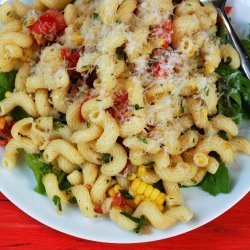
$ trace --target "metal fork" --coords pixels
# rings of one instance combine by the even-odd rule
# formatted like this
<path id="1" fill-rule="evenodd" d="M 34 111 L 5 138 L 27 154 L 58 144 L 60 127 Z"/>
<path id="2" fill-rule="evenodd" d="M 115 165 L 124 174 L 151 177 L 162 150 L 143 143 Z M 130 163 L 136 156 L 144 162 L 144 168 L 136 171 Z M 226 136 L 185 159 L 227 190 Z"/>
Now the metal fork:
<path id="1" fill-rule="evenodd" d="M 204 3 L 207 2 L 212 2 L 216 8 L 228 32 L 234 46 L 238 52 L 240 56 L 241 62 L 242 67 L 249 80 L 250 78 L 250 64 L 249 57 L 247 53 L 241 44 L 240 40 L 237 35 L 232 26 L 227 16 L 225 9 L 225 7 L 227 0 L 202 0 L 200 1 Z"/>

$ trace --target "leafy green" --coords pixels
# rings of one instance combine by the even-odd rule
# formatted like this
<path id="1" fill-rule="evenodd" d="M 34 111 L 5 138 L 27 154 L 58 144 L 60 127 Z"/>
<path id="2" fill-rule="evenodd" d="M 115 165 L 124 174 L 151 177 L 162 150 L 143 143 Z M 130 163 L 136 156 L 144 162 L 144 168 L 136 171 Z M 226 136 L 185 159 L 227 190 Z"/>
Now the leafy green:
<path id="1" fill-rule="evenodd" d="M 141 106 L 138 104 L 134 104 L 136 105 L 131 105 L 131 107 L 132 107 L 136 110 L 144 109 L 145 108 Z"/>
<path id="2" fill-rule="evenodd" d="M 93 13 L 93 18 L 96 19 L 100 16 L 99 15 L 98 13 Z"/>
<path id="3" fill-rule="evenodd" d="M 165 192 L 165 191 L 162 180 L 159 180 L 159 181 L 153 184 L 153 187 L 161 191 L 161 192 Z"/>
<path id="4" fill-rule="evenodd" d="M 41 157 L 39 154 L 25 153 L 25 161 L 26 163 L 30 168 L 32 170 L 37 182 L 37 185 L 34 190 L 38 193 L 41 194 L 46 194 L 46 191 L 42 181 L 43 176 L 49 173 L 53 173 L 57 176 L 58 184 L 60 189 L 63 190 L 70 188 L 72 186 L 67 179 L 67 174 L 62 171 L 58 171 L 50 164 L 48 164 L 42 161 Z"/>
<path id="5" fill-rule="evenodd" d="M 16 71 L 12 71 L 10 72 L 0 72 L 0 101 L 4 99 L 5 97 L 5 93 L 8 91 L 12 92 L 13 91 L 15 86 L 14 85 L 15 81 Z"/>
<path id="6" fill-rule="evenodd" d="M 128 191 L 124 190 L 119 190 L 119 191 L 125 199 L 133 199 L 134 198 Z"/>
<path id="7" fill-rule="evenodd" d="M 138 224 L 136 228 L 133 230 L 137 233 L 139 233 L 141 228 L 145 225 L 145 216 L 143 215 L 139 218 L 134 217 L 131 215 L 125 212 L 122 212 L 120 213 L 134 222 Z"/>
<path id="8" fill-rule="evenodd" d="M 125 53 L 124 48 L 120 47 L 119 46 L 116 50 L 116 53 L 117 59 L 121 60 L 126 58 L 126 51 Z"/>
<path id="9" fill-rule="evenodd" d="M 250 119 L 250 81 L 245 77 L 241 71 L 231 69 L 226 63 L 221 63 L 215 71 L 221 76 L 221 80 L 218 86 L 218 90 L 221 94 L 221 98 L 219 99 L 218 106 L 218 113 L 225 115 L 234 119 L 236 123 L 240 123 L 242 119 Z"/>
<path id="10" fill-rule="evenodd" d="M 11 112 L 11 114 L 16 122 L 17 121 L 18 121 L 25 118 L 30 117 L 30 116 L 25 110 L 20 107 L 15 107 Z"/>
<path id="11" fill-rule="evenodd" d="M 42 177 L 47 174 L 53 172 L 51 164 L 47 164 L 42 161 L 41 162 L 40 155 L 38 154 L 25 153 L 25 160 L 26 164 L 30 167 L 33 172 L 37 182 L 37 185 L 34 190 L 38 193 L 41 194 L 46 194 L 46 191 L 44 186 L 42 182 Z"/>
<path id="12" fill-rule="evenodd" d="M 113 160 L 113 156 L 112 155 L 108 153 L 104 153 L 103 156 L 103 161 L 104 163 L 108 163 L 112 161 Z"/>
<path id="13" fill-rule="evenodd" d="M 66 125 L 58 121 L 57 120 L 54 124 L 54 130 L 56 130 L 57 131 L 65 126 Z"/>
<path id="14" fill-rule="evenodd" d="M 76 198 L 74 197 L 72 197 L 72 198 L 68 200 L 71 204 L 76 204 L 77 202 Z"/>
<path id="15" fill-rule="evenodd" d="M 66 115 L 61 113 L 58 118 L 55 119 L 55 121 L 66 125 L 67 123 L 66 119 Z"/>
<path id="16" fill-rule="evenodd" d="M 221 130 L 218 132 L 218 136 L 225 140 L 228 140 L 227 133 L 225 131 Z"/>
<path id="17" fill-rule="evenodd" d="M 218 30 L 217 35 L 221 38 L 224 43 L 228 42 L 229 40 L 229 36 L 225 26 L 223 23 L 220 23 L 218 26 Z"/>
<path id="18" fill-rule="evenodd" d="M 202 182 L 201 181 L 201 186 L 203 190 L 209 193 L 214 196 L 220 193 L 224 193 L 226 194 L 230 192 L 229 175 L 228 170 L 224 163 L 220 161 L 220 164 L 218 169 L 216 173 L 214 174 L 207 173 Z"/>
<path id="19" fill-rule="evenodd" d="M 62 211 L 62 207 L 61 202 L 60 196 L 59 198 L 57 195 L 55 195 L 52 200 L 56 207 L 57 207 L 58 211 Z"/>

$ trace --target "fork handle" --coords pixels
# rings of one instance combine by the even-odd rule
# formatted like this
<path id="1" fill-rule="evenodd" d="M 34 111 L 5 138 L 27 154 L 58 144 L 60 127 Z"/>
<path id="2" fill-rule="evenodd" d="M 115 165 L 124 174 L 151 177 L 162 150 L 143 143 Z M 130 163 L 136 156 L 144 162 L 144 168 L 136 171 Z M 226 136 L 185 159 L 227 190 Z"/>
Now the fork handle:
<path id="1" fill-rule="evenodd" d="M 246 51 L 241 44 L 241 43 L 230 22 L 228 18 L 224 8 L 223 9 L 219 9 L 218 7 L 218 11 L 225 26 L 232 40 L 232 42 L 234 46 L 238 52 L 241 60 L 241 64 L 244 71 L 248 79 L 250 79 L 250 64 L 249 57 Z"/>

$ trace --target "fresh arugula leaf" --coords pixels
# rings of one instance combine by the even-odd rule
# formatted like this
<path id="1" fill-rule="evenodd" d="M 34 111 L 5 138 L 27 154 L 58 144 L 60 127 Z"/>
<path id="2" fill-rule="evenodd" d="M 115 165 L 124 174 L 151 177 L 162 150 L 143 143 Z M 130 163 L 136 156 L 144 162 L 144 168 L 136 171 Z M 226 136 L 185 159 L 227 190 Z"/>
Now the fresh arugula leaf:
<path id="1" fill-rule="evenodd" d="M 37 185 L 34 190 L 38 193 L 41 194 L 46 194 L 46 191 L 42 181 L 43 176 L 47 174 L 52 173 L 56 175 L 58 180 L 59 188 L 62 190 L 68 189 L 68 188 L 72 187 L 72 186 L 67 179 L 67 174 L 62 171 L 56 171 L 51 164 L 48 164 L 42 161 L 41 156 L 38 154 L 25 153 L 25 161 L 26 163 L 30 168 L 32 170 L 37 182 Z"/>
<path id="2" fill-rule="evenodd" d="M 103 161 L 104 163 L 108 163 L 112 161 L 113 160 L 113 156 L 112 155 L 108 153 L 104 153 L 103 156 Z"/>
<path id="3" fill-rule="evenodd" d="M 0 101 L 4 99 L 5 97 L 5 93 L 8 91 L 13 92 L 15 86 L 14 85 L 15 81 L 16 71 L 13 71 L 9 72 L 0 72 Z"/>
<path id="4" fill-rule="evenodd" d="M 46 194 L 46 191 L 44 186 L 42 182 L 42 178 L 45 174 L 53 172 L 51 164 L 47 164 L 42 161 L 41 162 L 40 155 L 38 154 L 25 153 L 25 160 L 26 164 L 30 167 L 33 172 L 37 182 L 37 185 L 34 190 L 38 193 L 41 194 Z"/>
<path id="5" fill-rule="evenodd" d="M 218 169 L 216 173 L 214 174 L 207 173 L 203 180 L 201 184 L 202 189 L 207 192 L 214 196 L 215 196 L 220 193 L 224 193 L 226 194 L 230 192 L 229 175 L 228 170 L 224 163 L 220 161 L 220 164 Z"/>
<path id="6" fill-rule="evenodd" d="M 30 117 L 30 116 L 25 110 L 18 106 L 19 107 L 15 107 L 11 112 L 11 116 L 12 115 L 15 121 L 18 121 L 22 119 Z"/>
<path id="7" fill-rule="evenodd" d="M 133 199 L 134 198 L 128 191 L 124 190 L 119 190 L 119 191 L 125 199 Z"/>
<path id="8" fill-rule="evenodd" d="M 242 119 L 250 118 L 250 81 L 245 77 L 241 71 L 231 69 L 226 63 L 221 63 L 215 71 L 221 76 L 221 80 L 218 85 L 218 90 L 221 94 L 221 98 L 219 99 L 218 106 L 218 113 L 222 114 L 229 117 L 233 118 L 236 123 L 240 123 Z"/>
<path id="9" fill-rule="evenodd" d="M 141 228 L 145 225 L 145 216 L 143 215 L 139 218 L 134 217 L 131 215 L 125 212 L 122 212 L 120 213 L 134 222 L 138 224 L 136 228 L 133 230 L 137 233 L 139 233 Z"/>
<path id="10" fill-rule="evenodd" d="M 55 195 L 52 200 L 56 207 L 57 207 L 58 211 L 62 211 L 62 207 L 61 202 L 60 196 L 59 198 L 57 195 Z"/>

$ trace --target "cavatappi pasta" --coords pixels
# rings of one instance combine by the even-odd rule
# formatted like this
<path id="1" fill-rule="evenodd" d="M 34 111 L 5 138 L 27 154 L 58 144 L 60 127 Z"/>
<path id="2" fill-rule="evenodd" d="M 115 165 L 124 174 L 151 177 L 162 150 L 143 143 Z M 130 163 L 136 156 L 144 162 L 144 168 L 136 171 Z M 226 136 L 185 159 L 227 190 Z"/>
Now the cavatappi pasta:
<path id="1" fill-rule="evenodd" d="M 180 185 L 190 186 L 201 182 L 207 173 L 216 174 L 219 167 L 218 156 L 225 164 L 234 161 L 236 152 L 250 154 L 250 142 L 242 137 L 237 137 L 238 129 L 233 120 L 222 115 L 217 115 L 217 105 L 219 97 L 217 90 L 218 75 L 215 71 L 221 61 L 228 61 L 231 68 L 236 69 L 240 67 L 240 60 L 237 51 L 229 44 L 222 44 L 216 35 L 217 11 L 211 3 L 200 4 L 199 0 L 184 0 L 176 5 L 170 0 L 104 0 L 82 1 L 58 0 L 54 1 L 36 0 L 32 7 L 17 1 L 10 3 L 6 2 L 0 6 L 0 20 L 3 25 L 0 35 L 0 72 L 17 71 L 14 91 L 5 93 L 5 98 L 0 103 L 0 121 L 13 119 L 10 114 L 14 108 L 19 107 L 25 111 L 28 117 L 15 122 L 11 130 L 11 138 L 6 146 L 3 161 L 4 167 L 10 169 L 14 167 L 21 151 L 30 154 L 38 154 L 42 162 L 65 174 L 69 187 L 65 189 L 60 187 L 60 180 L 54 171 L 43 174 L 41 181 L 48 196 L 60 209 L 73 200 L 78 205 L 84 216 L 93 218 L 103 216 L 107 216 L 125 230 L 138 232 L 138 221 L 145 219 L 156 228 L 163 229 L 169 227 L 177 221 L 188 222 L 193 216 L 192 212 L 182 203 Z M 225 131 L 227 139 L 219 137 L 219 131 Z M 162 183 L 162 189 L 158 189 L 156 183 Z M 216 152 L 217 158 L 210 152 Z"/>

